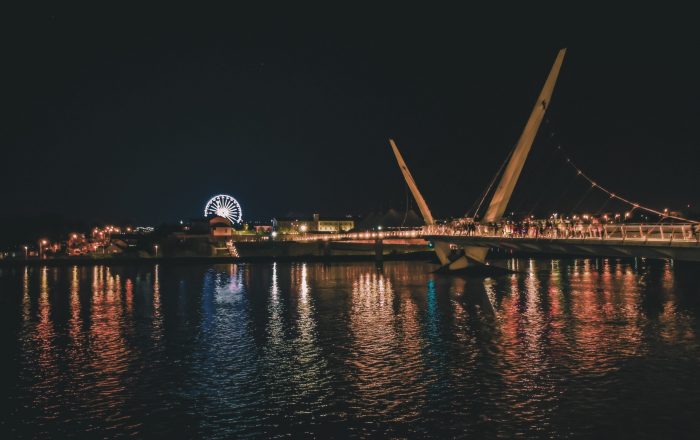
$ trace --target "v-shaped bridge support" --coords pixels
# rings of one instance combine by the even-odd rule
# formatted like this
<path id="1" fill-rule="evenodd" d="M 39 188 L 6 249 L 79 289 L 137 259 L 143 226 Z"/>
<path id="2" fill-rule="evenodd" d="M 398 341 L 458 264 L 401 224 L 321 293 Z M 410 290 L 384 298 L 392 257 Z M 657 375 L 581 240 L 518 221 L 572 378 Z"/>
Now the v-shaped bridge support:
<path id="1" fill-rule="evenodd" d="M 558 54 L 528 120 L 505 169 L 482 222 L 491 223 L 500 221 L 510 199 L 551 99 L 552 95 L 566 51 L 566 49 L 561 49 Z M 443 267 L 453 270 L 463 269 L 475 263 L 483 264 L 489 248 L 468 246 L 463 248 L 464 255 L 454 261 L 449 260 L 449 242 L 437 241 L 435 245 L 435 251 Z M 426 203 L 419 191 L 394 141 L 389 140 L 405 179 L 417 203 L 427 226 L 435 223 Z"/>

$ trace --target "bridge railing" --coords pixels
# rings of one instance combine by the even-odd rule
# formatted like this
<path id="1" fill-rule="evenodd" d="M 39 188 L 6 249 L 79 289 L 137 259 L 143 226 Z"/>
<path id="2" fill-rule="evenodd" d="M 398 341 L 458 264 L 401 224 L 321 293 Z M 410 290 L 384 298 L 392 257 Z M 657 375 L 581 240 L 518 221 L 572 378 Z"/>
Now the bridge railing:
<path id="1" fill-rule="evenodd" d="M 422 238 L 422 228 L 412 228 L 414 229 L 356 232 L 303 233 L 280 234 L 273 237 L 268 235 L 262 236 L 238 236 L 233 240 L 236 242 L 286 242 L 291 241 L 295 242 L 316 241 L 358 240 L 394 239 L 407 239 Z"/>
<path id="2" fill-rule="evenodd" d="M 399 238 L 421 238 L 422 233 L 422 229 L 409 229 L 411 230 L 385 231 L 348 232 L 342 233 L 315 234 L 300 234 L 285 236 L 283 240 L 300 241 L 318 241 L 341 240 L 369 240 Z"/>
<path id="3" fill-rule="evenodd" d="M 473 224 L 457 225 L 434 225 L 423 227 L 422 236 L 472 236 L 515 239 L 522 238 L 563 239 L 591 239 L 644 242 L 667 242 L 671 243 L 675 241 L 692 242 L 700 242 L 700 227 L 689 223 L 674 223 L 672 224 L 553 224 L 549 226 L 543 226 L 539 224 L 523 225 L 504 224 L 490 225 Z"/>
<path id="4" fill-rule="evenodd" d="M 463 237 L 468 236 L 513 239 L 546 239 L 550 240 L 565 239 L 627 241 L 656 243 L 693 242 L 700 244 L 700 227 L 687 223 L 659 224 L 569 224 L 553 224 L 547 227 L 540 224 L 521 225 L 507 224 L 489 225 L 472 223 L 461 225 L 437 225 L 425 226 L 421 229 L 330 233 L 284 234 L 273 238 L 265 237 L 265 241 L 295 241 L 299 242 L 318 241 L 397 239 L 412 239 L 430 236 L 448 236 Z"/>

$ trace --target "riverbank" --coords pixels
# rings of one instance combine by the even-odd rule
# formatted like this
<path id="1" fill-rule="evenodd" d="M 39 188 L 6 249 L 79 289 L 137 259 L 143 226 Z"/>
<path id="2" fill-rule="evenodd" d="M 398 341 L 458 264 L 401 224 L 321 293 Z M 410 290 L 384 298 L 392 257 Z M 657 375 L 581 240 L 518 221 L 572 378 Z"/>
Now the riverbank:
<path id="1" fill-rule="evenodd" d="M 248 256 L 244 257 L 214 256 L 151 257 L 123 257 L 119 256 L 98 258 L 74 257 L 62 257 L 42 259 L 10 259 L 0 260 L 0 267 L 45 266 L 69 266 L 73 265 L 82 266 L 105 265 L 144 264 L 220 264 L 243 263 L 290 262 L 325 262 L 329 263 L 344 262 L 359 262 L 376 261 L 375 255 L 297 255 L 275 256 Z M 430 251 L 420 251 L 416 252 L 384 254 L 381 261 L 421 261 L 434 259 L 434 253 Z"/>

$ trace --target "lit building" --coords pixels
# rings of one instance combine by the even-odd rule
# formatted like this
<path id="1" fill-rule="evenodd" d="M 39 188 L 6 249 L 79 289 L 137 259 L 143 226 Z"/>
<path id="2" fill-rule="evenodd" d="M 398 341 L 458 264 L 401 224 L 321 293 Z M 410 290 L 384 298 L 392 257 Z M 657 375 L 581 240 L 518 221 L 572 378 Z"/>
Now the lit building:
<path id="1" fill-rule="evenodd" d="M 223 217 L 216 216 L 209 218 L 210 229 L 212 237 L 230 237 L 233 235 L 234 231 L 232 223 L 229 219 Z"/>
<path id="2" fill-rule="evenodd" d="M 277 230 L 282 233 L 288 233 L 343 232 L 348 231 L 354 228 L 355 224 L 354 220 L 350 217 L 332 218 L 321 218 L 319 214 L 313 214 L 312 218 L 276 218 L 274 221 Z"/>

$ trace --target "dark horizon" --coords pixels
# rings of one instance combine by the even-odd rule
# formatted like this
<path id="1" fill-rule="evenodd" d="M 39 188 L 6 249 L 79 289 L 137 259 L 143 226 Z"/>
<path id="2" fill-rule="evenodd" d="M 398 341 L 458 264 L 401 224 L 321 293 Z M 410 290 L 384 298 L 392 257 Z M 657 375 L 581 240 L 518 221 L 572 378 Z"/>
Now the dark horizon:
<path id="1" fill-rule="evenodd" d="M 245 10 L 220 15 L 153 12 L 73 11 L 55 8 L 17 16 L 9 28 L 13 40 L 7 54 L 5 153 L 6 183 L 2 186 L 3 218 L 53 215 L 86 222 L 130 220 L 140 224 L 156 224 L 199 216 L 206 200 L 213 194 L 228 193 L 240 200 L 246 221 L 294 213 L 357 214 L 406 206 L 406 189 L 387 142 L 394 137 L 436 217 L 461 216 L 473 205 L 517 139 L 559 47 L 569 48 L 549 110 L 510 206 L 547 212 L 556 205 L 560 189 L 571 183 L 571 174 L 552 153 L 560 144 L 586 172 L 617 193 L 658 209 L 694 207 L 699 201 L 695 167 L 700 156 L 694 128 L 700 94 L 696 81 L 700 73 L 690 27 L 656 17 L 598 18 L 576 25 L 567 11 L 544 18 L 509 19 L 479 11 L 372 10 L 310 15 L 298 10 L 271 15 Z M 585 194 L 585 185 L 573 183 L 568 210 Z M 605 201 L 593 195 L 581 208 L 597 210 Z"/>

